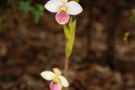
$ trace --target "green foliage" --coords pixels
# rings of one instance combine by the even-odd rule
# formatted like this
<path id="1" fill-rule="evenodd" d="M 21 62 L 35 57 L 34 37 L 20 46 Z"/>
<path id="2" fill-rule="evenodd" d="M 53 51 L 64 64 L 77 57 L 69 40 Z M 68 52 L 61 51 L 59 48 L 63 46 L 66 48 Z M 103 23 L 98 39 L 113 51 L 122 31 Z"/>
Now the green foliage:
<path id="1" fill-rule="evenodd" d="M 75 38 L 75 34 L 76 24 L 76 20 L 72 20 L 72 19 L 71 17 L 69 24 L 69 26 L 68 27 L 64 25 L 64 31 L 67 41 L 65 49 L 66 57 L 70 57 L 70 56 L 72 52 L 73 47 Z"/>
<path id="2" fill-rule="evenodd" d="M 31 0 L 27 0 L 29 1 L 20 1 L 19 4 L 19 9 L 23 11 L 23 12 L 27 12 L 31 10 L 31 2 L 32 4 Z"/>
<path id="3" fill-rule="evenodd" d="M 36 24 L 38 24 L 40 20 L 41 16 L 45 15 L 44 14 L 44 9 L 43 5 L 40 4 L 32 5 L 32 1 L 30 0 L 28 0 L 26 1 L 23 0 L 19 2 L 19 9 L 24 12 L 27 13 L 29 12 L 34 16 L 34 20 Z"/>
<path id="4" fill-rule="evenodd" d="M 0 19 L 0 29 L 7 29 L 9 27 L 7 23 L 1 18 Z"/>
<path id="5" fill-rule="evenodd" d="M 134 24 L 135 22 L 135 8 L 134 10 L 133 8 L 132 13 L 131 19 Z"/>
<path id="6" fill-rule="evenodd" d="M 38 4 L 30 10 L 33 12 L 31 12 L 34 17 L 35 23 L 39 23 L 39 21 L 42 15 L 43 17 L 44 13 L 44 7 L 42 5 Z"/>

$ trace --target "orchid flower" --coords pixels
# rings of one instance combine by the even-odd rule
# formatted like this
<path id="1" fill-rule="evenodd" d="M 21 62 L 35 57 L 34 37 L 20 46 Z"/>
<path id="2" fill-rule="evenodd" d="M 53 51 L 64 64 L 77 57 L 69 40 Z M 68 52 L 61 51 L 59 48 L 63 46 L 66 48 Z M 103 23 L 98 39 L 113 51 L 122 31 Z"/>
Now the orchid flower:
<path id="1" fill-rule="evenodd" d="M 41 73 L 41 76 L 45 79 L 49 81 L 51 81 L 50 84 L 50 90 L 61 90 L 63 86 L 64 87 L 68 87 L 69 85 L 69 83 L 65 77 L 60 74 L 62 74 L 60 70 L 57 68 L 53 68 L 53 72 L 49 71 L 45 71 Z"/>
<path id="2" fill-rule="evenodd" d="M 70 15 L 76 15 L 80 14 L 83 10 L 80 4 L 74 1 L 69 1 L 68 3 L 68 0 L 49 0 L 44 6 L 47 10 L 53 13 L 57 13 L 56 14 L 55 18 L 58 23 L 62 25 L 66 24 L 66 22 L 67 24 L 70 18 Z"/>

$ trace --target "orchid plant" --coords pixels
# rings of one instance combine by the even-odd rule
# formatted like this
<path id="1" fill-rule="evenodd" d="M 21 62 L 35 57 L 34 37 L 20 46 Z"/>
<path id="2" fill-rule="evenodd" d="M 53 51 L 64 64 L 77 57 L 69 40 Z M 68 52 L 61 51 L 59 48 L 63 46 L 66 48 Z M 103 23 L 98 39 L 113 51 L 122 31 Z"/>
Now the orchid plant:
<path id="1" fill-rule="evenodd" d="M 80 1 L 78 0 L 74 0 L 70 1 L 66 0 L 49 0 L 44 6 L 47 10 L 53 13 L 57 13 L 56 14 L 55 18 L 57 23 L 61 25 L 63 25 L 65 37 L 66 37 L 65 55 L 65 57 L 64 71 L 64 75 L 63 77 L 61 72 L 58 68 L 54 68 L 53 70 L 54 72 L 49 71 L 45 71 L 41 73 L 41 76 L 45 79 L 51 81 L 50 84 L 50 90 L 62 90 L 62 87 L 68 87 L 69 85 L 69 83 L 67 79 L 66 80 L 67 74 L 67 73 L 69 62 L 69 58 L 72 52 L 74 42 L 75 38 L 76 22 L 77 21 L 72 18 L 72 16 L 74 16 L 80 14 L 83 10 L 83 9 L 79 3 L 76 1 Z"/>

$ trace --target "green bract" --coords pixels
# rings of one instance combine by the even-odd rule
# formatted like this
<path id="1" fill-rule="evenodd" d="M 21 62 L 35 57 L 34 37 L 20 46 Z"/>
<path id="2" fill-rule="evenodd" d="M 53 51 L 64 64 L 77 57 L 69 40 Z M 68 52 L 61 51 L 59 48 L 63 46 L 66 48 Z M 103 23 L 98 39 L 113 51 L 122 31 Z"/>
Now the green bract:
<path id="1" fill-rule="evenodd" d="M 72 19 L 71 17 L 68 28 L 65 24 L 64 27 L 64 31 L 67 41 L 65 49 L 66 57 L 70 57 L 70 55 L 71 55 L 74 42 L 75 38 L 75 34 L 76 24 L 76 20 L 72 20 Z"/>

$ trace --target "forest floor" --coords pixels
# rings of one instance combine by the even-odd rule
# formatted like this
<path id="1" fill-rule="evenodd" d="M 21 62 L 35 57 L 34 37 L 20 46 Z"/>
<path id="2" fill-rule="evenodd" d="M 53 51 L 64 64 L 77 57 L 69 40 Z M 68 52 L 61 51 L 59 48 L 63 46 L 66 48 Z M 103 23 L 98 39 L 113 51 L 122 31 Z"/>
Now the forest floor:
<path id="1" fill-rule="evenodd" d="M 34 23 L 31 15 L 23 14 L 23 16 L 18 19 L 10 11 L 3 15 L 3 17 L 7 22 L 9 26 L 3 29 L 0 29 L 0 90 L 48 90 L 48 86 L 49 82 L 43 79 L 40 75 L 41 72 L 45 70 L 50 70 L 54 67 L 58 67 L 63 70 L 64 56 L 66 55 L 64 54 L 65 36 L 64 38 L 62 27 L 55 22 L 52 14 L 47 14 L 43 16 L 41 21 L 38 25 Z M 87 39 L 85 31 L 83 31 L 85 25 L 83 25 L 88 18 L 83 18 L 82 19 L 83 15 L 82 15 L 77 27 L 78 28 L 77 33 L 75 44 L 71 58 L 69 68 L 68 75 L 68 79 L 70 83 L 69 90 L 135 90 L 135 61 L 126 61 L 118 59 L 117 64 L 118 62 L 117 69 L 113 70 L 107 65 L 104 59 L 104 49 L 103 52 L 100 50 L 96 52 L 93 48 L 102 46 L 102 44 L 95 43 L 91 46 L 93 50 L 96 54 L 93 55 L 93 53 L 89 55 L 94 61 L 90 61 L 86 58 L 87 54 Z M 97 37 L 93 37 L 93 41 L 99 41 Z M 19 13 L 18 16 L 22 14 L 23 13 Z M 92 36 L 96 35 L 94 32 Z M 103 45 L 101 48 L 104 48 L 104 44 Z M 101 58 L 96 58 L 99 56 Z"/>

